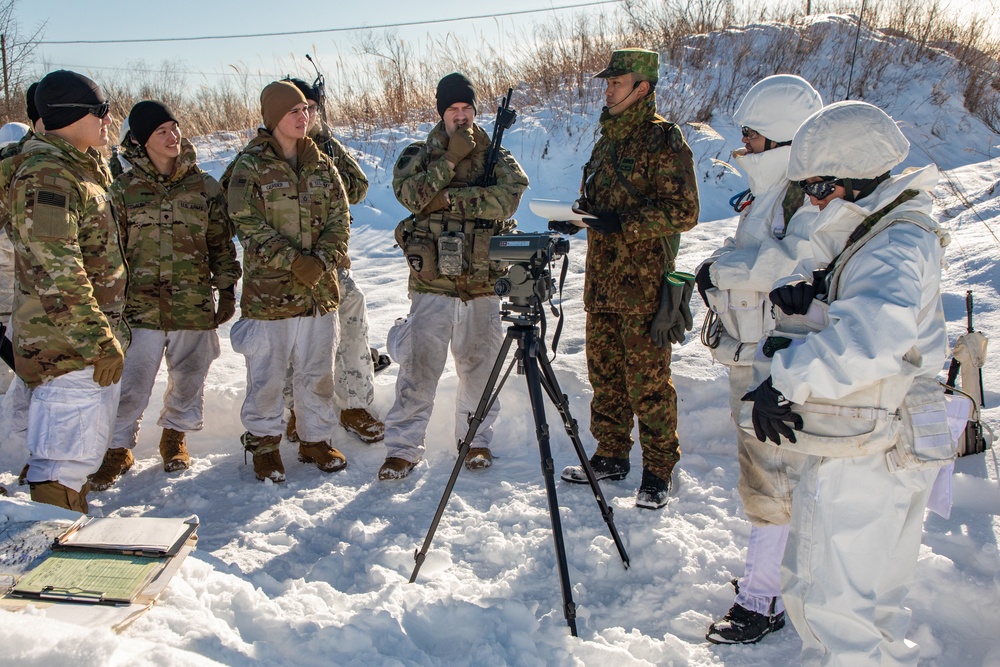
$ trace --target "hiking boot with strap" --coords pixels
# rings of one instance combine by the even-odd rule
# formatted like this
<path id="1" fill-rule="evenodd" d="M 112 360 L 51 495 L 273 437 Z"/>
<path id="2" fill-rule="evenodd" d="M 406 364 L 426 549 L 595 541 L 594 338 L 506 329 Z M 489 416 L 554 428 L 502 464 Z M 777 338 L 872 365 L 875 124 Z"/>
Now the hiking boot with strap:
<path id="1" fill-rule="evenodd" d="M 492 457 L 491 450 L 487 447 L 474 447 L 469 449 L 464 462 L 465 467 L 469 470 L 482 470 L 491 467 L 492 463 Z"/>
<path id="2" fill-rule="evenodd" d="M 163 468 L 166 473 L 185 470 L 190 467 L 190 457 L 186 447 L 186 433 L 164 427 L 160 440 L 159 449 L 163 462 Z"/>
<path id="3" fill-rule="evenodd" d="M 269 479 L 277 483 L 285 481 L 285 471 L 281 460 L 279 448 L 281 440 L 280 435 L 266 436 L 257 436 L 247 432 L 241 436 L 241 441 L 246 451 L 253 455 L 253 464 L 255 476 L 261 481 Z"/>
<path id="4" fill-rule="evenodd" d="M 299 460 L 304 463 L 314 463 L 322 472 L 336 472 L 346 467 L 347 463 L 345 456 L 326 441 L 318 442 L 299 442 Z"/>
<path id="5" fill-rule="evenodd" d="M 628 458 L 622 458 L 606 457 L 595 454 L 588 460 L 597 480 L 607 479 L 617 481 L 625 479 L 630 469 L 630 462 Z M 583 466 L 568 466 L 562 471 L 561 479 L 568 482 L 583 484 L 589 483 Z"/>
<path id="6" fill-rule="evenodd" d="M 296 427 L 296 416 L 294 410 L 292 408 L 286 427 L 286 438 L 289 442 L 294 443 L 299 442 Z"/>
<path id="7" fill-rule="evenodd" d="M 382 481 L 391 480 L 402 479 L 408 476 L 416 464 L 398 457 L 388 457 L 378 471 L 377 478 Z"/>
<path id="8" fill-rule="evenodd" d="M 636 497 L 636 506 L 645 509 L 657 509 L 661 508 L 667 504 L 672 484 L 672 474 L 664 479 L 644 468 L 639 490 Z"/>
<path id="9" fill-rule="evenodd" d="M 92 489 L 96 491 L 102 491 L 106 490 L 115 484 L 117 480 L 133 466 L 135 461 L 131 450 L 127 448 L 108 448 L 99 469 L 88 477 Z"/>
<path id="10" fill-rule="evenodd" d="M 749 610 L 737 603 L 733 605 L 727 614 L 721 619 L 711 624 L 706 639 L 714 644 L 751 644 L 759 642 L 766 635 L 781 629 L 785 623 L 783 611 L 775 613 L 776 598 L 771 598 L 768 614 L 763 614 Z"/>
<path id="11" fill-rule="evenodd" d="M 342 411 L 340 415 L 340 422 L 345 429 L 355 434 L 364 442 L 368 444 L 381 441 L 384 437 L 384 424 L 375 417 L 367 410 L 363 408 L 350 408 Z"/>

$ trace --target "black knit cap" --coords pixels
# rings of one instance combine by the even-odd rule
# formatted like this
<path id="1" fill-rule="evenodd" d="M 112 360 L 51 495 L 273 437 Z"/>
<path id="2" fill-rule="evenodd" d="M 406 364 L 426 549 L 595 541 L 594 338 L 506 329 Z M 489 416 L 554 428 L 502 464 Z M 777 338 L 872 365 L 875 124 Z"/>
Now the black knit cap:
<path id="1" fill-rule="evenodd" d="M 319 91 L 314 87 L 308 84 L 303 80 L 297 78 L 287 77 L 285 80 L 296 86 L 308 101 L 312 101 L 318 104 L 320 103 L 320 98 Z"/>
<path id="2" fill-rule="evenodd" d="M 55 107 L 51 105 L 69 103 L 95 105 L 103 104 L 106 100 L 100 88 L 94 81 L 83 75 L 69 70 L 57 70 L 48 74 L 39 82 L 34 95 L 35 104 L 46 130 L 57 130 L 68 126 L 83 118 L 89 113 L 87 109 L 79 107 Z"/>
<path id="3" fill-rule="evenodd" d="M 26 92 L 26 112 L 29 119 L 31 122 L 32 130 L 40 117 L 35 101 L 35 93 L 40 82 L 33 82 L 28 88 Z"/>
<path id="4" fill-rule="evenodd" d="M 470 80 L 461 73 L 454 72 L 445 76 L 439 81 L 436 92 L 437 108 L 442 118 L 446 109 L 456 103 L 467 103 L 476 109 L 476 91 Z"/>
<path id="5" fill-rule="evenodd" d="M 144 100 L 134 105 L 128 117 L 129 130 L 136 142 L 144 147 L 153 133 L 160 125 L 169 121 L 178 122 L 168 107 L 161 102 L 149 100 Z"/>

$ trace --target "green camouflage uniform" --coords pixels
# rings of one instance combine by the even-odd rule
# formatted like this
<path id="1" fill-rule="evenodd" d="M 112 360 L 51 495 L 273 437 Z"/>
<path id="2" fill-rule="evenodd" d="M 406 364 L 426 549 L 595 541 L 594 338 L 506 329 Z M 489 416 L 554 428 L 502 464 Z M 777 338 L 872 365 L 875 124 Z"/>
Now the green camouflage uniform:
<path id="1" fill-rule="evenodd" d="M 195 148 L 185 139 L 181 139 L 182 149 L 173 175 L 161 176 L 143 149 L 131 144 L 124 155 L 134 167 L 114 180 L 110 190 L 130 271 L 130 286 L 125 316 L 130 326 L 164 331 L 216 329 L 213 288 L 227 288 L 235 284 L 241 274 L 233 241 L 234 231 L 225 213 L 225 205 L 218 182 L 197 167 Z"/>
<path id="2" fill-rule="evenodd" d="M 657 348 L 650 337 L 650 326 L 659 306 L 663 276 L 672 270 L 680 234 L 698 223 L 699 199 L 692 154 L 678 127 L 655 114 L 655 96 L 652 92 L 618 115 L 602 114 L 601 135 L 583 172 L 580 207 L 591 213 L 616 212 L 620 217 L 623 231 L 608 236 L 589 231 L 584 296 L 584 305 L 588 314 L 586 335 L 589 378 L 594 391 L 591 407 L 591 431 L 598 443 L 598 455 L 627 459 L 632 446 L 633 414 L 638 416 L 644 468 L 666 480 L 680 457 L 677 429 L 676 395 L 670 376 L 671 347 Z"/>
<path id="3" fill-rule="evenodd" d="M 310 136 L 318 147 L 332 159 L 346 193 L 349 205 L 355 205 L 362 201 L 368 192 L 368 180 L 358 162 L 333 135 L 331 129 L 322 121 Z M 349 269 L 351 265 L 350 256 L 346 254 L 337 268 Z"/>
<path id="4" fill-rule="evenodd" d="M 17 373 L 29 387 L 36 387 L 46 380 L 87 367 L 111 350 L 114 336 L 127 348 L 128 330 L 122 316 L 126 298 L 127 274 L 123 251 L 107 193 L 112 178 L 102 157 L 91 148 L 84 154 L 65 141 L 50 134 L 32 138 L 24 145 L 24 158 L 12 180 L 9 195 L 18 282 L 13 313 Z"/>
<path id="5" fill-rule="evenodd" d="M 276 140 L 265 130 L 259 130 L 259 134 L 238 156 L 232 169 L 227 188 L 228 211 L 244 250 L 244 273 L 241 309 L 243 317 L 262 320 L 274 320 L 322 315 L 336 310 L 340 300 L 336 268 L 347 254 L 349 235 L 348 201 L 339 174 L 331 159 L 320 151 L 310 138 L 299 142 L 298 168 L 294 169 L 283 157 Z M 290 266 L 303 253 L 311 254 L 322 261 L 327 270 L 316 286 L 311 289 L 293 277 Z"/>
<path id="6" fill-rule="evenodd" d="M 467 300 L 494 294 L 493 284 L 502 274 L 502 266 L 488 260 L 489 241 L 492 236 L 509 232 L 516 223 L 509 219 L 515 212 L 528 182 L 527 176 L 514 158 L 503 148 L 495 169 L 496 185 L 480 187 L 474 184 L 483 175 L 491 138 L 478 124 L 473 126 L 476 148 L 453 169 L 444 157 L 449 141 L 443 122 L 439 122 L 431 131 L 426 141 L 413 143 L 403 151 L 396 163 L 393 178 L 393 189 L 398 200 L 414 215 L 403 221 L 397 229 L 397 239 L 402 247 L 411 235 L 429 234 L 436 240 L 442 231 L 464 233 L 465 269 L 460 276 L 442 276 L 430 281 L 421 279 L 411 267 L 408 287 L 413 292 L 442 294 Z M 421 213 L 441 190 L 447 189 L 451 202 L 449 209 L 426 215 Z M 476 229 L 476 220 L 488 222 Z"/>

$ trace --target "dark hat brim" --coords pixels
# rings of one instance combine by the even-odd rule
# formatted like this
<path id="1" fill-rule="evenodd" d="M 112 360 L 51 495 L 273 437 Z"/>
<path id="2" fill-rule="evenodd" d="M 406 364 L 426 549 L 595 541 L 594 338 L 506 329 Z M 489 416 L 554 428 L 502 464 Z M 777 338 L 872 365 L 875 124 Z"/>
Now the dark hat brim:
<path id="1" fill-rule="evenodd" d="M 625 75 L 631 72 L 631 70 L 619 68 L 608 67 L 595 75 L 593 78 L 612 78 Z"/>

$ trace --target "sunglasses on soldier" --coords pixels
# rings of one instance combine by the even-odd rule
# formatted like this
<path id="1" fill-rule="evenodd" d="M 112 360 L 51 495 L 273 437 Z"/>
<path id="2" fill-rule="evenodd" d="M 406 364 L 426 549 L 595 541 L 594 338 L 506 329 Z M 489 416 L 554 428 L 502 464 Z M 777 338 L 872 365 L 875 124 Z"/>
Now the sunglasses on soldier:
<path id="1" fill-rule="evenodd" d="M 758 132 L 746 126 L 741 126 L 742 133 L 742 137 L 745 139 L 752 140 L 760 136 Z"/>
<path id="2" fill-rule="evenodd" d="M 96 105 L 77 103 L 55 103 L 47 105 L 51 108 L 79 108 L 86 109 L 87 112 L 99 118 L 104 118 L 109 114 L 110 108 L 110 102 L 104 102 Z"/>
<path id="3" fill-rule="evenodd" d="M 809 182 L 802 180 L 798 182 L 799 187 L 808 195 L 818 200 L 823 200 L 830 196 L 838 185 L 842 185 L 842 180 L 836 177 L 830 176 L 822 176 L 820 181 Z"/>

